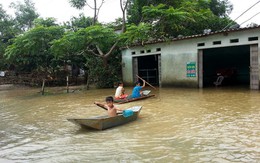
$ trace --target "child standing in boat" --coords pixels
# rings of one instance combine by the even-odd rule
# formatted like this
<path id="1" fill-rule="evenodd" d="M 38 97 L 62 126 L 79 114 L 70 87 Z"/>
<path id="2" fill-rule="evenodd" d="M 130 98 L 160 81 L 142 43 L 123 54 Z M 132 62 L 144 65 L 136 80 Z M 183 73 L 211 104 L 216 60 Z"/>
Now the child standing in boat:
<path id="1" fill-rule="evenodd" d="M 123 87 L 123 83 L 121 82 L 119 82 L 118 86 L 115 93 L 115 99 L 124 99 L 129 95 L 125 94 L 125 91 Z"/>
<path id="2" fill-rule="evenodd" d="M 141 86 L 139 85 L 141 85 L 139 81 L 136 82 L 136 85 L 133 89 L 132 94 L 132 98 L 137 98 L 142 96 L 142 92 L 141 89 L 145 87 L 145 82 L 146 84 L 145 80 L 141 80 L 143 81 L 143 85 Z"/>
<path id="3" fill-rule="evenodd" d="M 114 100 L 112 96 L 108 96 L 107 98 L 106 96 L 105 102 L 106 100 L 106 104 L 104 104 L 97 102 L 95 102 L 93 103 L 107 109 L 108 113 L 109 116 L 112 117 L 116 116 L 117 115 L 117 111 L 124 111 L 118 108 L 114 105 Z"/>

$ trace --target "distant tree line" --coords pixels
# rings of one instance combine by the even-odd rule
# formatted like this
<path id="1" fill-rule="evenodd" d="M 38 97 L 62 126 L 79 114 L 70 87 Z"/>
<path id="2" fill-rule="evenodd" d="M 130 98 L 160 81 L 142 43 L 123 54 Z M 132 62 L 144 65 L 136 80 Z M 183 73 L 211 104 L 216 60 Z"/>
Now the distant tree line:
<path id="1" fill-rule="evenodd" d="M 7 14 L 0 3 L 0 70 L 12 70 L 18 73 L 27 73 L 36 74 L 42 78 L 51 77 L 55 77 L 63 74 L 64 76 L 68 75 L 67 69 L 68 65 L 85 70 L 85 77 L 88 85 L 92 83 L 99 87 L 112 87 L 114 82 L 121 79 L 121 62 L 120 47 L 129 46 L 133 44 L 143 44 L 148 41 L 158 39 L 162 39 L 166 41 L 179 35 L 190 35 L 202 33 L 204 29 L 211 29 L 212 31 L 221 30 L 232 21 L 228 16 L 232 10 L 232 6 L 228 0 L 158 0 L 120 0 L 119 4 L 123 14 L 113 22 L 105 24 L 98 22 L 98 15 L 102 7 L 104 0 L 68 0 L 72 7 L 79 9 L 87 7 L 93 10 L 93 17 L 86 17 L 83 13 L 77 17 L 73 17 L 70 21 L 58 24 L 54 18 L 41 18 L 34 6 L 33 0 L 24 0 L 24 3 L 11 3 L 10 7 L 14 9 L 15 13 L 14 17 Z"/>

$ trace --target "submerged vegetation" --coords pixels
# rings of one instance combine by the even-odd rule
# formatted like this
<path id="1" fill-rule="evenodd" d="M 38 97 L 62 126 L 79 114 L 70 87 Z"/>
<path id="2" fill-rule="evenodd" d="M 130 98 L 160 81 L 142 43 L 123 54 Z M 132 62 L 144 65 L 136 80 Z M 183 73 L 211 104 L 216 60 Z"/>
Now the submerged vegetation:
<path id="1" fill-rule="evenodd" d="M 93 9 L 93 17 L 87 17 L 82 14 L 62 24 L 58 24 L 54 18 L 48 18 L 44 19 L 40 17 L 35 8 L 32 0 L 24 0 L 24 3 L 12 3 L 11 7 L 16 10 L 14 17 L 8 15 L 0 3 L 0 57 L 1 61 L 0 66 L 0 70 L 5 70 L 13 73 L 14 75 L 29 74 L 40 81 L 44 79 L 57 80 L 65 80 L 66 75 L 77 77 L 82 72 L 86 85 L 93 84 L 101 88 L 112 87 L 115 82 L 121 79 L 121 64 L 120 47 L 129 46 L 133 44 L 143 44 L 149 40 L 160 39 L 166 40 L 181 35 L 190 35 L 202 33 L 204 29 L 220 30 L 233 21 L 227 16 L 232 10 L 232 5 L 226 0 L 179 0 L 175 1 L 169 0 L 120 0 L 122 12 L 122 16 L 117 19 L 113 22 L 106 24 L 99 23 L 98 18 L 98 14 L 102 7 L 104 0 L 93 0 L 93 6 L 89 6 Z M 68 0 L 72 7 L 80 9 L 89 5 L 86 0 Z"/>

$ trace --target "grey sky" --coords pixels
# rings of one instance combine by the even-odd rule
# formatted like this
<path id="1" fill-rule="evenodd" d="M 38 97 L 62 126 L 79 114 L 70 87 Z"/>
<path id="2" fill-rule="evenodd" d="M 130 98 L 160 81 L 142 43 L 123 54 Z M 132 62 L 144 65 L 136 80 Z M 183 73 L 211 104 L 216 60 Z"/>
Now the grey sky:
<path id="1" fill-rule="evenodd" d="M 87 7 L 82 11 L 80 11 L 74 8 L 70 7 L 70 5 L 67 0 L 32 0 L 35 2 L 35 6 L 41 17 L 52 17 L 56 18 L 59 22 L 68 21 L 73 16 L 78 16 L 80 12 L 81 14 L 82 12 L 86 15 L 89 16 L 93 16 L 93 11 Z M 121 1 L 117 0 L 105 0 L 105 4 L 102 7 L 99 16 L 99 21 L 104 22 L 110 22 L 121 16 L 121 12 L 119 2 Z M 235 19 L 246 10 L 254 4 L 260 0 L 230 0 L 230 1 L 233 5 L 234 9 L 230 16 L 233 20 Z M 242 26 L 246 26 L 246 25 L 251 23 L 252 22 L 256 23 L 260 25 L 260 3 L 259 3 L 236 21 L 240 24 L 247 20 L 256 14 L 259 13 L 259 14 L 249 21 L 243 24 Z M 12 14 L 12 10 L 8 8 L 8 6 L 11 2 L 16 1 L 22 1 L 20 0 L 0 0 L 0 3 L 4 5 L 4 9 L 9 11 L 7 12 Z"/>

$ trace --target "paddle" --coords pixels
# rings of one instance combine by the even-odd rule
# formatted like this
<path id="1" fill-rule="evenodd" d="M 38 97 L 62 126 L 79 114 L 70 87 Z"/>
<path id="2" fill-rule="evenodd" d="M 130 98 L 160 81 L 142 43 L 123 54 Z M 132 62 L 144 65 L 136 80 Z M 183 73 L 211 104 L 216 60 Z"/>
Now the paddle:
<path id="1" fill-rule="evenodd" d="M 108 110 L 107 109 L 103 104 L 93 103 L 100 107 L 104 109 L 104 110 Z"/>
<path id="2" fill-rule="evenodd" d="M 93 104 L 95 104 L 103 109 L 107 111 L 108 110 L 103 104 L 95 103 Z M 118 113 L 116 114 L 120 114 L 122 113 Z"/>
<path id="3" fill-rule="evenodd" d="M 137 77 L 144 81 L 150 86 L 156 90 L 156 88 L 146 81 L 137 75 L 136 74 Z"/>

